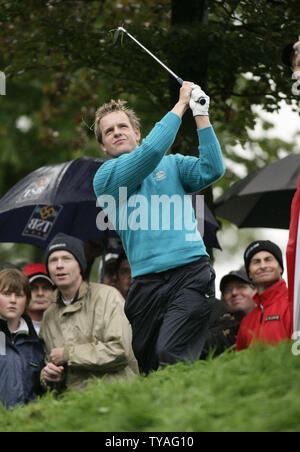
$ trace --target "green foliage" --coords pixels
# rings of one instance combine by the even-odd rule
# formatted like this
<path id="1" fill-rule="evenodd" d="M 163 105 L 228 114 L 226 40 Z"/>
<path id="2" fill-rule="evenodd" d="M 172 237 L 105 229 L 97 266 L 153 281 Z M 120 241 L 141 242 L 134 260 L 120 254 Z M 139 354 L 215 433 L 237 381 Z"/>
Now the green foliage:
<path id="1" fill-rule="evenodd" d="M 58 432 L 62 431 L 75 432 L 229 432 L 288 432 L 300 431 L 298 394 L 300 389 L 299 377 L 300 360 L 291 353 L 291 344 L 284 343 L 276 347 L 265 347 L 261 346 L 241 352 L 228 352 L 213 360 L 200 361 L 193 365 L 180 363 L 154 373 L 148 377 L 140 376 L 135 381 L 110 383 L 98 380 L 82 392 L 70 392 L 57 400 L 50 393 L 37 402 L 8 412 L 0 408 L 0 431 L 5 432 Z"/>
<path id="2" fill-rule="evenodd" d="M 253 141 L 248 133 L 255 127 L 258 118 L 252 106 L 259 105 L 269 112 L 278 111 L 282 99 L 291 105 L 293 101 L 291 73 L 281 63 L 281 51 L 285 44 L 295 39 L 299 33 L 300 13 L 300 0 L 279 1 L 275 0 L 225 0 L 192 0 L 188 7 L 180 0 L 119 0 L 115 2 L 104 0 L 93 1 L 81 0 L 29 0 L 24 3 L 20 0 L 1 0 L 0 35 L 0 70 L 6 74 L 6 96 L 0 96 L 0 197 L 23 177 L 40 166 L 66 161 L 85 155 L 103 157 L 90 127 L 94 122 L 96 109 L 104 102 L 114 98 L 126 99 L 142 119 L 142 131 L 143 137 L 178 98 L 178 84 L 154 61 L 125 35 L 123 45 L 118 43 L 114 46 L 109 31 L 122 25 L 164 62 L 184 79 L 196 81 L 209 90 L 211 98 L 211 117 L 227 161 L 240 165 L 248 172 L 277 158 L 283 148 L 288 152 L 295 152 L 295 147 L 287 142 L 264 139 Z M 198 153 L 192 115 L 187 112 L 172 151 L 190 155 Z M 217 184 L 222 191 L 240 176 L 228 165 L 227 175 Z M 235 145 L 246 147 L 252 152 L 252 158 L 245 158 L 236 151 Z M 22 116 L 30 126 L 26 129 L 17 126 Z M 207 192 L 207 203 L 212 209 L 212 195 Z"/>

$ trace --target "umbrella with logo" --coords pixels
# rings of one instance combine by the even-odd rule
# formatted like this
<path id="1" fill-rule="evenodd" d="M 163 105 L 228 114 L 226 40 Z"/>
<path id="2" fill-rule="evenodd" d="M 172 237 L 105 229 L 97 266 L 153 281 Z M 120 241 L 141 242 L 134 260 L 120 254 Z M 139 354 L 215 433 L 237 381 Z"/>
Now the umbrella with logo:
<path id="1" fill-rule="evenodd" d="M 300 171 L 300 154 L 292 154 L 287 157 L 260 168 L 252 172 L 245 178 L 232 185 L 215 203 L 215 214 L 220 217 L 228 220 L 235 224 L 240 228 L 261 227 L 270 228 L 289 229 L 291 204 L 292 200 L 297 188 L 297 182 Z"/>
<path id="2" fill-rule="evenodd" d="M 101 209 L 97 206 L 92 184 L 93 178 L 97 170 L 102 165 L 103 160 L 85 157 L 68 162 L 45 166 L 32 172 L 13 187 L 0 201 L 0 242 L 17 242 L 31 244 L 45 249 L 57 232 L 64 232 L 79 238 L 86 242 L 91 239 L 98 239 L 103 233 L 97 229 L 96 219 Z"/>
<path id="3" fill-rule="evenodd" d="M 90 157 L 83 157 L 68 162 L 45 166 L 31 173 L 10 189 L 0 201 L 0 242 L 12 242 L 27 243 L 42 248 L 46 248 L 48 244 L 59 231 L 79 238 L 85 242 L 96 240 L 114 239 L 118 241 L 119 237 L 115 231 L 97 227 L 97 220 L 103 213 L 98 205 L 93 188 L 93 179 L 96 172 L 105 161 Z M 219 247 L 216 235 L 219 225 L 207 207 L 205 205 L 204 240 L 209 247 Z"/>

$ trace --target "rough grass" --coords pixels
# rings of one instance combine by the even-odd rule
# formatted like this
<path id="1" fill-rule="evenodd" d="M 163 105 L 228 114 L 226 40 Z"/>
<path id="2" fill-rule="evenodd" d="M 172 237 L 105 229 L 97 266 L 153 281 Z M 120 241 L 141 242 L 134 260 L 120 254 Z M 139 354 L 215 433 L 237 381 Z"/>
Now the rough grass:
<path id="1" fill-rule="evenodd" d="M 123 382 L 109 383 L 100 380 L 92 383 L 84 392 L 70 392 L 56 400 L 50 393 L 35 403 L 8 411 L 0 406 L 0 432 L 7 432 L 145 432 L 225 432 L 256 431 L 275 432 L 300 430 L 300 357 L 293 356 L 290 344 L 284 343 L 276 347 L 258 347 L 238 353 L 234 352 L 226 353 L 218 358 L 200 361 L 193 365 L 180 363 L 154 373 L 147 377 L 141 376 L 131 383 Z"/>

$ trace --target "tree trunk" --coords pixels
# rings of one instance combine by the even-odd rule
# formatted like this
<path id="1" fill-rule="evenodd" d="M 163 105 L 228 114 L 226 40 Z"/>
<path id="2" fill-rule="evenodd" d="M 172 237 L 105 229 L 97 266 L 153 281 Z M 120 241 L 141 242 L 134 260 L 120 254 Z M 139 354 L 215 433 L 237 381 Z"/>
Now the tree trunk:
<path id="1" fill-rule="evenodd" d="M 208 27 L 208 9 L 207 0 L 191 0 L 187 3 L 181 0 L 172 0 L 171 37 L 180 50 L 179 43 L 194 35 L 195 27 L 199 27 L 199 34 L 203 33 L 203 29 Z M 207 72 L 209 50 L 207 41 L 203 39 L 191 39 L 191 41 L 183 43 L 184 52 L 179 51 L 176 57 L 176 61 L 172 63 L 176 73 L 184 80 L 192 81 L 201 86 L 204 91 L 208 92 L 208 70 Z M 179 153 L 198 156 L 198 139 L 195 130 L 195 123 L 190 111 L 184 117 L 180 131 L 172 149 L 172 153 Z M 212 186 L 200 193 L 205 195 L 205 201 L 210 210 L 213 210 L 213 201 Z M 178 85 L 172 80 L 170 88 L 172 104 L 175 104 L 178 98 Z M 208 252 L 213 260 L 213 254 L 212 249 L 207 249 Z M 193 28 L 193 33 L 188 33 L 189 28 Z"/>

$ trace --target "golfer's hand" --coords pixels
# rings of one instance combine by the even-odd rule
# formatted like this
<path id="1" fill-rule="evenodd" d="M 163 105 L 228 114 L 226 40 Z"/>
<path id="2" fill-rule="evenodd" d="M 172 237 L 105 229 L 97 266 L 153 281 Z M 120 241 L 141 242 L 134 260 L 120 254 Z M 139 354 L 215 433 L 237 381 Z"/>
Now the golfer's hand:
<path id="1" fill-rule="evenodd" d="M 64 354 L 64 348 L 55 348 L 54 350 L 53 348 L 50 354 L 50 361 L 57 366 L 63 365 L 65 363 Z"/>
<path id="2" fill-rule="evenodd" d="M 197 85 L 193 85 L 193 88 L 189 104 L 192 111 L 194 117 L 197 116 L 209 116 L 209 111 L 210 99 L 201 88 Z"/>
<path id="3" fill-rule="evenodd" d="M 43 368 L 42 373 L 42 378 L 47 382 L 58 382 L 62 380 L 63 373 L 64 369 L 63 366 L 56 366 L 52 363 L 48 363 L 46 367 Z"/>
<path id="4" fill-rule="evenodd" d="M 298 41 L 294 44 L 293 49 L 294 47 L 294 53 L 293 60 L 292 65 L 293 63 L 293 69 L 295 73 L 300 71 L 300 35 Z"/>
<path id="5" fill-rule="evenodd" d="M 193 87 L 194 85 L 192 82 L 184 81 L 180 89 L 179 98 L 179 100 L 171 111 L 176 114 L 180 117 L 182 117 L 185 112 L 189 108 L 189 104 Z"/>
<path id="6" fill-rule="evenodd" d="M 191 94 L 193 89 L 194 83 L 186 81 L 184 81 L 180 89 L 179 100 L 179 102 L 183 103 L 186 107 L 187 108 L 188 108 L 191 96 Z"/>

